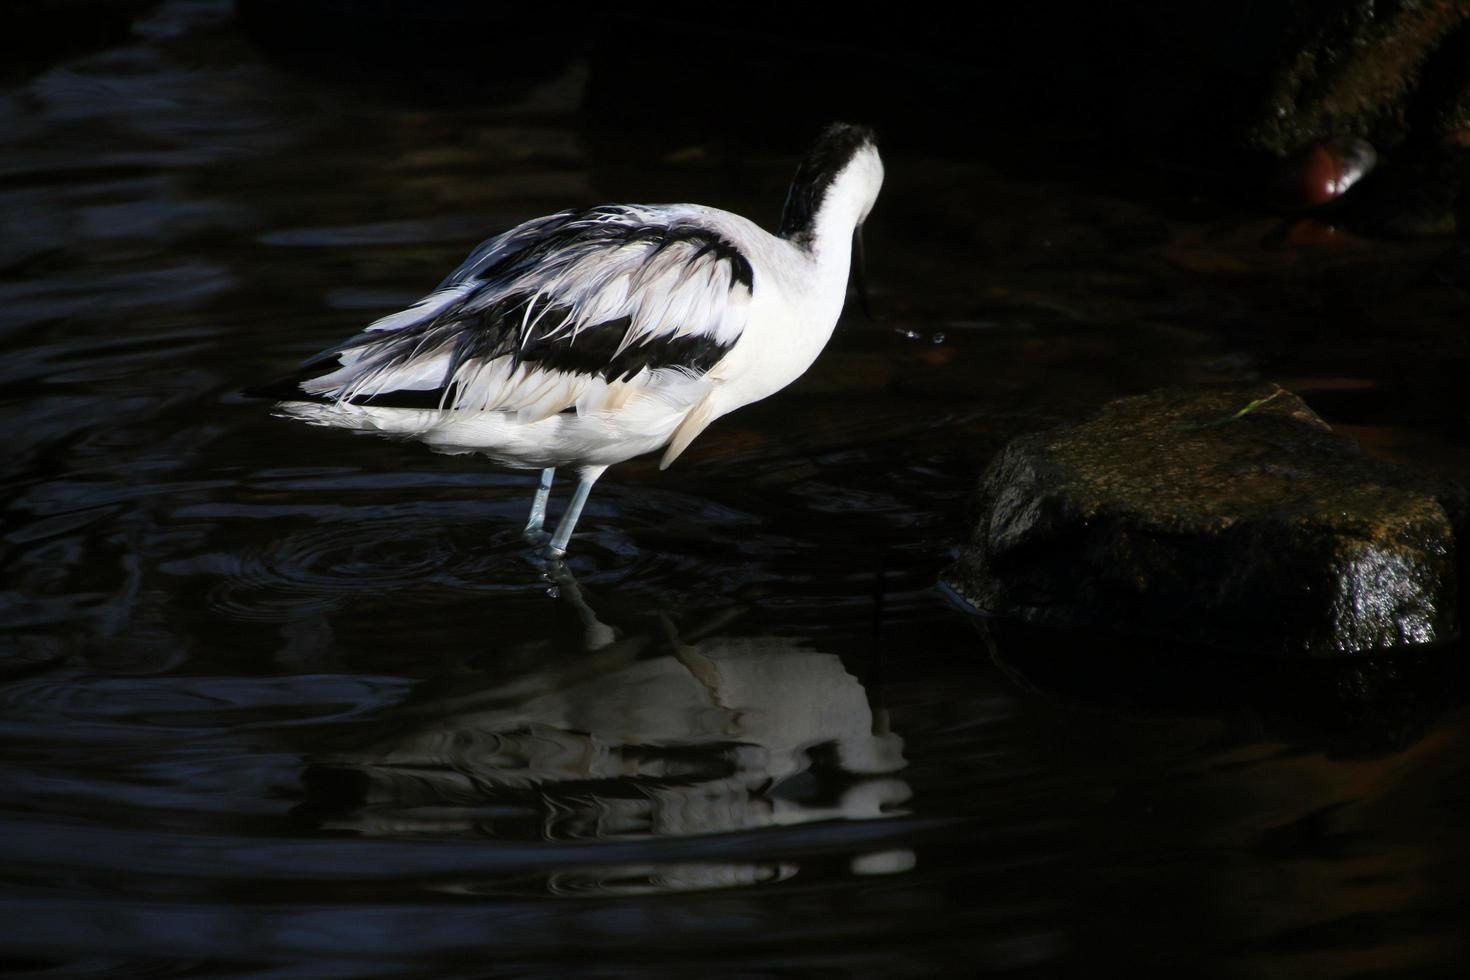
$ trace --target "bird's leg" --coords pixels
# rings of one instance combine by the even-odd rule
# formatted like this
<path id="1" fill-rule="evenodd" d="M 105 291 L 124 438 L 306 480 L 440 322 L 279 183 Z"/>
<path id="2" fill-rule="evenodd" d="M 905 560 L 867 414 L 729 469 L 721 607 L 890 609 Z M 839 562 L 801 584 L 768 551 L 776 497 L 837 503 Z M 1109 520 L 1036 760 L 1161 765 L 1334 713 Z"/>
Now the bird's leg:
<path id="1" fill-rule="evenodd" d="M 546 468 L 541 471 L 538 485 L 528 520 L 524 530 L 524 536 L 528 538 L 536 538 L 541 534 L 545 519 L 546 512 L 555 472 L 555 468 Z"/>
<path id="2" fill-rule="evenodd" d="M 590 466 L 579 469 L 579 482 L 563 517 L 546 549 L 546 558 L 553 560 L 559 559 L 566 554 L 567 545 L 593 485 L 606 469 L 606 466 Z"/>

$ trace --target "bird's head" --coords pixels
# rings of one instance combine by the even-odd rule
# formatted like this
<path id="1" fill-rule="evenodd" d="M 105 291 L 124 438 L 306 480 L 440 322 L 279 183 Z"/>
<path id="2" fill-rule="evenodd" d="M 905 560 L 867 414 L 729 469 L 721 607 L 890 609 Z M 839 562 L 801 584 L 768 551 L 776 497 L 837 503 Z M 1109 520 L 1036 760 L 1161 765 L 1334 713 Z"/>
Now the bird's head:
<path id="1" fill-rule="evenodd" d="M 779 235 L 808 250 L 820 250 L 826 243 L 851 238 L 854 283 L 863 309 L 871 320 L 866 289 L 862 227 L 874 205 L 883 182 L 884 170 L 873 131 L 869 127 L 835 122 L 822 131 L 800 164 L 785 203 Z"/>
<path id="2" fill-rule="evenodd" d="M 797 169 L 783 211 L 779 235 L 804 247 L 812 247 L 820 237 L 839 230 L 844 236 L 865 220 L 876 201 L 884 176 L 883 165 L 877 150 L 873 131 L 867 127 L 834 122 L 819 135 Z"/>

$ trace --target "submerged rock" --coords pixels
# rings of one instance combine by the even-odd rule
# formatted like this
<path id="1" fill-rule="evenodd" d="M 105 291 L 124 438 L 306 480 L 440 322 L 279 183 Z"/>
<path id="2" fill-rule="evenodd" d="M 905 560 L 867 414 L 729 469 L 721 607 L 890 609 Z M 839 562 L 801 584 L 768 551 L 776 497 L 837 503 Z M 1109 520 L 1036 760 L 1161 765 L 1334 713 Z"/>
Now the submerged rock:
<path id="1" fill-rule="evenodd" d="M 1446 713 L 1461 710 L 1470 698 L 1470 660 L 1462 643 L 1381 654 L 1331 658 L 1243 657 L 1169 640 L 1161 641 L 1102 634 L 1095 630 L 1062 630 L 1003 620 L 977 620 L 978 631 L 994 664 L 1022 689 L 1065 704 L 1100 708 L 1144 718 L 1214 716 L 1249 741 L 1268 740 L 1337 758 L 1370 757 L 1403 751 L 1423 739 Z"/>
<path id="2" fill-rule="evenodd" d="M 1466 512 L 1461 492 L 1364 454 L 1354 443 L 1336 434 L 1295 395 L 1271 384 L 1168 389 L 1111 403 L 1089 422 L 1017 438 L 1000 453 L 981 478 L 979 521 L 946 581 L 961 597 L 985 612 L 1049 625 L 1100 627 L 1247 653 L 1337 655 L 1440 642 L 1457 635 L 1460 549 L 1456 540 Z"/>

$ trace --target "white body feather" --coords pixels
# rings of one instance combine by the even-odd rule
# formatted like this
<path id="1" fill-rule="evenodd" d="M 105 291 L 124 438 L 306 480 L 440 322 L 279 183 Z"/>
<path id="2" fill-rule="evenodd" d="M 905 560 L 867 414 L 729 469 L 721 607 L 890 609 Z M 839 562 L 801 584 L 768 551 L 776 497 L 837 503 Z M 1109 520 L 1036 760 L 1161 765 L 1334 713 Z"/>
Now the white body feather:
<path id="1" fill-rule="evenodd" d="M 855 156 L 824 197 L 811 237 L 799 244 L 770 234 L 736 214 L 694 205 L 628 207 L 621 222 L 699 230 L 727 243 L 750 265 L 749 289 L 732 280 L 733 263 L 695 243 L 634 240 L 549 253 L 513 282 L 473 281 L 473 271 L 534 239 L 559 215 L 527 223 L 482 245 L 439 289 L 409 309 L 381 319 L 339 351 L 338 366 L 302 383 L 300 388 L 324 401 L 282 401 L 278 412 L 311 423 L 418 439 L 439 452 L 478 452 L 512 468 L 605 467 L 667 446 L 666 466 L 713 420 L 786 387 L 811 365 L 832 334 L 845 300 L 853 231 L 872 206 L 883 172 L 876 153 Z M 644 368 L 627 377 L 607 379 L 594 373 L 552 370 L 508 356 L 468 358 L 457 364 L 450 345 L 436 338 L 391 363 L 374 361 L 381 340 L 458 309 L 467 316 L 501 301 L 514 290 L 535 293 L 522 312 L 522 328 L 531 331 L 555 304 L 572 314 L 538 338 L 538 343 L 575 345 L 579 329 L 625 316 L 630 320 L 618 353 L 640 344 L 706 340 L 726 349 L 719 361 L 699 372 L 679 366 Z M 439 407 L 407 408 L 353 403 L 378 392 L 430 391 L 451 390 Z"/>

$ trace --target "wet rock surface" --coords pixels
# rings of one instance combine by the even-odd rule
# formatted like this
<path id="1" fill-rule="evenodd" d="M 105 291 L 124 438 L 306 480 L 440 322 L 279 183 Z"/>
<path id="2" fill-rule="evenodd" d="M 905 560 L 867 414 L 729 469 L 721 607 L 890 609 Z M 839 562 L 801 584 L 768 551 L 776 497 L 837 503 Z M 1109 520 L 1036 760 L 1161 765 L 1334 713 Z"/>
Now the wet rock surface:
<path id="1" fill-rule="evenodd" d="M 1337 435 L 1297 396 L 1273 384 L 1173 388 L 1112 402 L 1088 422 L 1016 438 L 1000 453 L 981 478 L 979 520 L 946 582 L 962 597 L 985 612 L 1053 626 L 1098 627 L 1246 653 L 1337 655 L 1437 643 L 1458 634 L 1459 546 L 1466 510 L 1463 491 L 1368 456 L 1349 440 Z"/>

